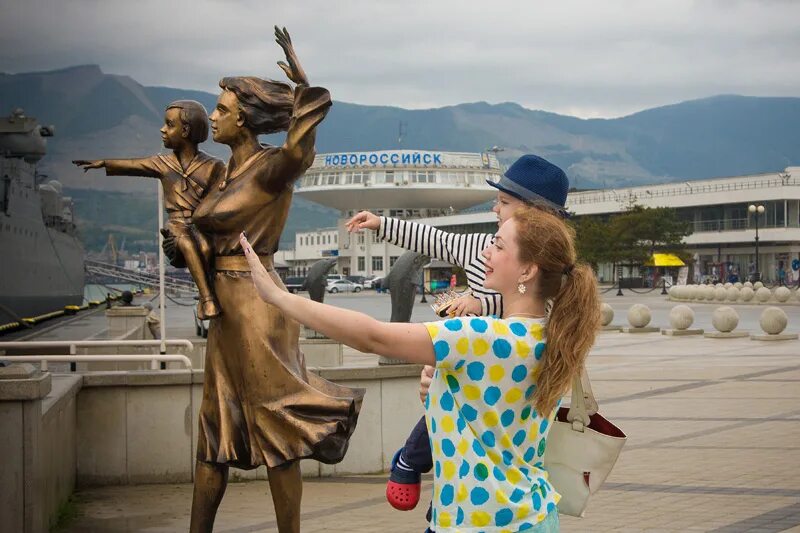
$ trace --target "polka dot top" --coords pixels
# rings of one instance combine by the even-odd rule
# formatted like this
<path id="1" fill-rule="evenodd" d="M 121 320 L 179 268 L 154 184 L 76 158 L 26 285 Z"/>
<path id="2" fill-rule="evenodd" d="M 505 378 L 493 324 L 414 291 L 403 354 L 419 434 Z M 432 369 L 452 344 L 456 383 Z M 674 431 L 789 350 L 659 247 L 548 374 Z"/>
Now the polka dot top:
<path id="1" fill-rule="evenodd" d="M 532 402 L 544 347 L 544 321 L 529 318 L 462 317 L 425 324 L 433 343 L 436 359 L 436 369 L 426 402 L 426 418 L 434 459 L 433 513 L 430 528 L 438 532 L 524 531 L 544 519 L 556 506 L 560 497 L 549 482 L 543 463 L 546 438 L 556 410 L 544 417 L 533 408 Z"/>

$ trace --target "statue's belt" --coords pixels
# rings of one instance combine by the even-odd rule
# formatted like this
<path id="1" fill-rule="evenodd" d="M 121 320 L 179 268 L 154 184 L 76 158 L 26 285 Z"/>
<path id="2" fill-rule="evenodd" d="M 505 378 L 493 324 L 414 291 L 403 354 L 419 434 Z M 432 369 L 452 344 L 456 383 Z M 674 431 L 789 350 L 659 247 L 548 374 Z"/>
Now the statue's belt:
<path id="1" fill-rule="evenodd" d="M 250 272 L 251 270 L 250 266 L 244 255 L 236 255 L 232 256 L 215 256 L 215 269 L 218 271 L 233 271 Z M 273 270 L 273 257 L 270 253 L 269 255 L 258 255 L 260 261 L 267 270 Z"/>
<path id="2" fill-rule="evenodd" d="M 183 210 L 177 209 L 179 210 L 168 210 L 168 217 L 171 219 L 176 218 L 180 219 L 181 218 L 191 218 L 193 211 L 189 210 Z"/>

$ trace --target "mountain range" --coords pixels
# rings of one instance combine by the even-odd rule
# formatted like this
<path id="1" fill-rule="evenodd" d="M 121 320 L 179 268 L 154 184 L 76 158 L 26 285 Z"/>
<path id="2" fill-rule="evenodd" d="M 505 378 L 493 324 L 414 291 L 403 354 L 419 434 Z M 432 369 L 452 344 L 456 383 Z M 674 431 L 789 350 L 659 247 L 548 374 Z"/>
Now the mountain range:
<path id="1" fill-rule="evenodd" d="M 498 145 L 501 162 L 509 163 L 524 153 L 536 153 L 561 166 L 577 189 L 611 187 L 775 171 L 800 163 L 800 98 L 721 95 L 646 110 L 623 117 L 608 119 L 584 119 L 526 108 L 514 103 L 489 104 L 482 101 L 419 111 L 387 106 L 370 106 L 336 101 L 317 134 L 317 153 L 405 148 L 477 152 Z M 201 91 L 161 87 L 147 87 L 126 76 L 106 74 L 96 65 L 83 65 L 53 71 L 11 74 L 0 73 L 0 113 L 19 107 L 45 124 L 55 124 L 56 136 L 49 140 L 48 155 L 41 163 L 41 171 L 59 179 L 67 188 L 155 195 L 154 183 L 140 178 L 105 177 L 101 171 L 85 173 L 69 163 L 73 159 L 146 156 L 161 151 L 159 129 L 166 104 L 177 99 L 197 99 L 211 111 L 218 95 Z M 337 217 L 333 211 L 298 200 L 297 207 L 310 209 L 329 225 Z M 228 148 L 208 141 L 201 148 L 219 157 L 228 158 Z M 266 142 L 281 142 L 275 135 Z"/>

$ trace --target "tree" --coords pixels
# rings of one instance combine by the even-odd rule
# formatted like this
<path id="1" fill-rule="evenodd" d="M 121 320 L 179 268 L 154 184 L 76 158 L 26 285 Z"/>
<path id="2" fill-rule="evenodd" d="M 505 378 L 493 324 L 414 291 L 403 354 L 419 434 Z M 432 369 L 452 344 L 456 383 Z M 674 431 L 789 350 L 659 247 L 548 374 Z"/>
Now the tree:
<path id="1" fill-rule="evenodd" d="M 577 217 L 571 221 L 576 233 L 576 246 L 579 258 L 592 265 L 595 270 L 600 263 L 639 265 L 645 263 L 655 252 L 673 253 L 686 259 L 688 255 L 682 240 L 691 233 L 690 224 L 680 219 L 675 208 L 650 208 L 632 204 L 625 212 L 605 218 L 590 216 Z"/>

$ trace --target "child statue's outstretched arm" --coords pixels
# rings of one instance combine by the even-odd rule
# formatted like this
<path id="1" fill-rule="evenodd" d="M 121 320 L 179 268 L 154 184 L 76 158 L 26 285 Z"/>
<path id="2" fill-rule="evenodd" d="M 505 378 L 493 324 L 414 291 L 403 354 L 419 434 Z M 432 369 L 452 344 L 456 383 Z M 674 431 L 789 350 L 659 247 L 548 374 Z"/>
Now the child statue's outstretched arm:
<path id="1" fill-rule="evenodd" d="M 115 159 L 93 160 L 72 160 L 73 164 L 77 165 L 83 168 L 85 172 L 91 169 L 105 168 L 107 175 L 124 176 L 136 176 L 156 178 L 162 178 L 162 172 L 155 161 L 157 157 L 147 157 L 149 158 L 131 159 Z"/>

